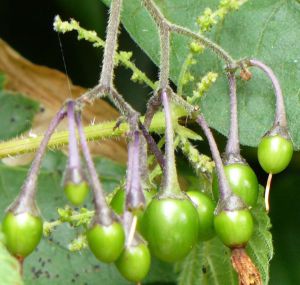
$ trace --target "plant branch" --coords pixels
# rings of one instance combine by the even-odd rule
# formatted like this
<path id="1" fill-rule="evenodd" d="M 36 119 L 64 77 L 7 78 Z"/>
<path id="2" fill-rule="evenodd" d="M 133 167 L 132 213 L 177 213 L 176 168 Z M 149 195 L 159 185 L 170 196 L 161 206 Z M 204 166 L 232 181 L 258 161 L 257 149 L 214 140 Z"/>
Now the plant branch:
<path id="1" fill-rule="evenodd" d="M 168 194 L 176 194 L 180 193 L 180 189 L 178 181 L 177 174 L 175 159 L 174 146 L 174 132 L 172 124 L 172 115 L 170 107 L 169 100 L 166 90 L 162 90 L 162 101 L 164 109 L 166 125 L 165 134 L 165 164 L 163 180 L 163 193 Z"/>
<path id="2" fill-rule="evenodd" d="M 200 126 L 203 130 L 204 133 L 207 138 L 210 148 L 213 159 L 215 163 L 218 178 L 220 195 L 222 200 L 224 200 L 228 198 L 228 197 L 232 195 L 232 190 L 231 190 L 227 180 L 223 166 L 222 160 L 216 143 L 211 131 L 206 121 L 202 115 L 197 115 L 196 120 L 196 121 Z"/>
<path id="3" fill-rule="evenodd" d="M 229 156 L 231 155 L 238 156 L 240 155 L 239 135 L 238 122 L 237 103 L 236 84 L 236 80 L 234 72 L 228 72 L 227 75 L 228 80 L 229 84 L 230 102 L 230 127 L 228 139 L 226 147 L 226 155 Z"/>
<path id="4" fill-rule="evenodd" d="M 200 43 L 214 52 L 214 53 L 228 64 L 233 65 L 231 66 L 236 66 L 236 63 L 234 59 L 223 49 L 218 45 L 202 35 L 195 33 L 184 27 L 171 23 L 167 20 L 165 18 L 156 5 L 152 0 L 143 0 L 143 3 L 146 8 L 158 26 L 158 27 L 167 26 L 170 32 L 173 32 L 187 36 L 191 38 Z"/>
<path id="5" fill-rule="evenodd" d="M 34 210 L 36 209 L 30 209 L 32 205 L 35 207 L 34 201 L 35 201 L 36 188 L 37 180 L 42 160 L 44 154 L 46 150 L 48 142 L 51 136 L 58 125 L 61 121 L 66 115 L 65 105 L 63 106 L 52 120 L 50 123 L 48 128 L 43 136 L 41 141 L 37 152 L 32 163 L 29 171 L 22 187 L 19 195 L 15 201 L 12 205 L 9 210 L 14 210 L 22 212 L 28 210 Z M 37 213 L 32 213 L 35 214 Z"/>
<path id="6" fill-rule="evenodd" d="M 165 164 L 165 160 L 163 155 L 152 136 L 150 134 L 142 123 L 139 123 L 139 127 L 141 130 L 146 140 L 151 152 L 153 153 L 157 161 L 161 168 L 162 169 L 164 169 Z"/>
<path id="7" fill-rule="evenodd" d="M 108 20 L 106 39 L 103 58 L 102 67 L 99 83 L 99 85 L 105 88 L 110 88 L 113 84 L 114 61 L 115 53 L 117 48 L 117 44 L 118 30 L 120 22 L 120 16 L 122 4 L 122 0 L 112 0 L 110 9 L 109 22 Z"/>
<path id="8" fill-rule="evenodd" d="M 69 157 L 68 155 L 69 162 L 69 167 L 70 169 L 75 168 L 80 168 L 80 159 L 77 141 L 76 136 L 75 115 L 75 102 L 70 100 L 67 104 L 68 123 L 69 137 Z"/>
<path id="9" fill-rule="evenodd" d="M 105 196 L 100 182 L 98 176 L 93 160 L 88 147 L 87 142 L 84 131 L 80 114 L 77 114 L 76 119 L 82 150 L 87 166 L 90 177 L 91 187 L 93 190 L 94 197 L 95 213 L 95 218 L 94 222 L 107 226 L 111 225 L 113 219 L 112 212 L 108 206 L 107 207 Z"/>
<path id="10" fill-rule="evenodd" d="M 279 82 L 272 69 L 260 61 L 255 59 L 251 59 L 246 62 L 249 66 L 253 66 L 258 68 L 262 70 L 269 78 L 272 82 L 276 98 L 276 110 L 275 115 L 274 126 L 278 125 L 279 126 L 283 127 L 287 127 L 287 122 L 285 108 L 283 96 L 281 88 Z"/>

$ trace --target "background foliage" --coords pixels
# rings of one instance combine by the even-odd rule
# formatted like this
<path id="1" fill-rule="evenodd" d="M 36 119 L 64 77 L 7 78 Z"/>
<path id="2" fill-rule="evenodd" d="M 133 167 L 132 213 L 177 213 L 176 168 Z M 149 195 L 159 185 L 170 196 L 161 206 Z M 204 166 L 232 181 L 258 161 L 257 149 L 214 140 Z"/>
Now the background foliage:
<path id="1" fill-rule="evenodd" d="M 300 60 L 297 48 L 300 44 L 299 23 L 300 4 L 296 1 L 253 0 L 244 5 L 239 12 L 232 14 L 209 35 L 237 57 L 254 56 L 263 60 L 272 67 L 282 83 L 287 104 L 288 116 L 295 144 L 300 147 L 300 139 L 297 124 L 299 120 Z M 53 16 L 59 12 L 64 18 L 73 17 L 80 21 L 83 26 L 95 30 L 104 37 L 106 7 L 96 0 L 81 1 L 77 0 L 67 1 L 57 0 L 50 4 L 36 1 L 21 3 L 14 1 L 0 0 L 0 35 L 26 57 L 38 63 L 63 69 L 57 36 L 52 30 Z M 290 167 L 283 173 L 275 177 L 272 188 L 270 217 L 273 225 L 272 232 L 274 240 L 275 256 L 271 264 L 271 284 L 300 284 L 299 266 L 300 244 L 299 238 L 300 220 L 297 202 L 300 195 L 295 188 L 299 183 L 299 155 L 296 154 Z M 33 268 L 27 267 L 29 285 L 34 278 L 36 284 L 46 284 L 48 273 L 53 280 L 66 279 L 65 284 L 72 284 L 73 280 L 85 280 L 89 284 L 95 278 L 109 278 L 115 282 L 122 282 L 112 267 L 106 268 L 100 272 L 94 267 L 96 263 L 93 257 L 85 254 L 71 258 L 72 265 L 76 270 L 83 260 L 86 267 L 73 271 L 75 275 L 56 276 L 55 264 L 65 250 L 68 240 L 64 240 L 62 244 L 57 245 L 60 231 L 54 240 L 44 240 L 38 253 L 30 257 Z M 260 137 L 272 123 L 274 100 L 270 86 L 263 77 L 255 73 L 252 82 L 239 84 L 239 101 L 241 128 L 242 142 L 247 145 L 255 145 Z M 100 52 L 91 48 L 87 43 L 78 42 L 70 34 L 62 38 L 67 65 L 71 77 L 76 83 L 90 87 L 97 83 L 99 68 L 94 62 L 100 62 Z M 153 25 L 147 16 L 137 25 L 138 15 L 144 13 L 137 0 L 132 0 L 124 9 L 123 19 L 128 30 L 151 58 L 157 63 L 157 42 Z M 44 211 L 48 218 L 55 214 L 54 208 L 64 203 L 60 198 L 55 202 L 56 195 L 60 195 L 60 177 L 62 168 L 57 167 L 62 155 L 51 155 L 46 158 L 40 184 L 44 189 L 38 200 L 45 206 Z M 227 133 L 229 118 L 228 109 L 223 107 L 228 103 L 228 98 L 224 91 L 225 81 L 221 78 L 206 97 L 203 105 L 203 109 L 211 125 L 223 134 Z M 183 1 L 157 1 L 168 19 L 187 26 L 195 30 L 194 20 L 202 11 L 193 8 L 199 5 L 199 0 L 188 1 L 188 6 L 183 5 Z M 15 195 L 25 175 L 26 168 L 10 168 L 1 164 L 1 192 L 5 198 L 1 203 L 1 209 L 5 208 Z M 129 74 L 122 70 L 117 83 L 119 90 L 127 96 L 134 106 L 143 109 L 145 100 L 150 91 L 146 88 L 129 83 Z M 120 47 L 134 51 L 137 65 L 153 77 L 157 69 L 133 43 L 126 33 L 122 31 Z M 172 79 L 176 84 L 178 76 L 178 70 L 187 52 L 186 44 L 181 44 L 178 37 L 174 37 L 171 44 L 179 46 L 179 52 L 172 55 Z M 205 53 L 195 71 L 201 70 L 200 77 L 207 70 L 220 71 L 220 65 L 213 59 L 208 59 Z M 262 185 L 266 178 L 257 165 L 255 149 L 244 147 L 243 154 L 258 173 Z M 200 5 L 213 7 L 217 1 L 202 1 Z M 105 183 L 113 185 L 110 175 L 105 173 Z M 143 41 L 146 26 L 151 40 Z M 224 137 L 218 136 L 220 146 L 224 146 Z M 201 149 L 208 149 L 204 141 L 201 145 Z M 48 262 L 46 255 L 51 255 L 52 261 Z M 172 276 L 166 276 L 165 280 L 172 281 Z M 149 281 L 155 281 L 150 274 Z M 130 23 L 126 23 L 126 19 L 130 19 Z"/>

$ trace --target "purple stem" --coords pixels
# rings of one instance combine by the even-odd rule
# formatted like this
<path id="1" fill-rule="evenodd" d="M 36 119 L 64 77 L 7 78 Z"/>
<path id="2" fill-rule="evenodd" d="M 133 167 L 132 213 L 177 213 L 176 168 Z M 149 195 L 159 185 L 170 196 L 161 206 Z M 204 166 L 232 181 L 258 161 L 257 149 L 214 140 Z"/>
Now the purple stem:
<path id="1" fill-rule="evenodd" d="M 83 154 L 86 161 L 87 167 L 90 175 L 91 183 L 91 188 L 93 189 L 94 197 L 94 202 L 96 214 L 95 213 L 96 222 L 101 224 L 107 226 L 111 225 L 113 221 L 112 213 L 107 205 L 104 193 L 95 167 L 88 146 L 80 114 L 76 114 L 76 121 L 82 149 Z"/>
<path id="2" fill-rule="evenodd" d="M 62 119 L 66 116 L 66 112 L 65 107 L 62 107 L 52 120 L 50 123 L 48 128 L 45 133 L 42 141 L 38 150 L 37 151 L 26 179 L 21 189 L 21 192 L 18 198 L 17 198 L 15 206 L 23 206 L 31 204 L 35 199 L 37 179 L 43 156 L 46 150 L 49 141 L 51 136 Z"/>
<path id="3" fill-rule="evenodd" d="M 164 169 L 165 164 L 165 160 L 163 155 L 152 136 L 150 134 L 142 123 L 139 123 L 139 126 L 143 134 L 151 151 L 154 155 L 162 170 L 163 169 Z"/>
<path id="4" fill-rule="evenodd" d="M 163 182 L 163 192 L 167 194 L 177 194 L 181 193 L 178 181 L 177 174 L 175 159 L 174 148 L 174 133 L 172 124 L 171 109 L 170 111 L 169 99 L 166 90 L 162 90 L 162 101 L 164 109 L 166 126 L 165 133 L 166 142 L 165 145 L 165 164 Z"/>
<path id="5" fill-rule="evenodd" d="M 76 134 L 75 117 L 75 102 L 70 100 L 67 104 L 68 121 L 69 131 L 69 168 L 80 168 L 80 159 L 78 147 L 77 142 Z"/>
<path id="6" fill-rule="evenodd" d="M 207 124 L 207 123 L 202 115 L 198 115 L 196 119 L 196 121 L 200 126 L 203 130 L 204 133 L 207 138 L 209 144 L 213 159 L 216 165 L 216 170 L 218 178 L 220 195 L 222 200 L 224 200 L 233 194 L 227 180 L 223 166 L 222 160 L 216 143 L 211 131 Z"/>
<path id="7" fill-rule="evenodd" d="M 275 126 L 277 125 L 283 127 L 287 127 L 287 122 L 285 108 L 284 101 L 281 88 L 278 80 L 271 68 L 266 65 L 260 61 L 255 59 L 253 59 L 249 60 L 249 66 L 254 66 L 262 70 L 269 78 L 272 82 L 275 93 L 276 99 L 276 107 L 274 125 Z"/>
<path id="8" fill-rule="evenodd" d="M 238 155 L 240 154 L 239 135 L 238 124 L 237 100 L 236 87 L 236 80 L 235 76 L 233 72 L 228 72 L 227 75 L 229 83 L 230 99 L 230 111 L 231 115 L 230 122 L 230 128 L 229 135 L 226 147 L 226 153 L 227 155 L 231 154 Z"/>
<path id="9" fill-rule="evenodd" d="M 140 135 L 138 130 L 133 133 L 133 140 L 129 143 L 128 152 L 128 164 L 127 173 L 126 196 L 126 209 L 130 210 L 139 208 L 144 206 L 145 202 L 144 193 L 143 195 L 141 184 L 139 156 L 140 152 Z"/>

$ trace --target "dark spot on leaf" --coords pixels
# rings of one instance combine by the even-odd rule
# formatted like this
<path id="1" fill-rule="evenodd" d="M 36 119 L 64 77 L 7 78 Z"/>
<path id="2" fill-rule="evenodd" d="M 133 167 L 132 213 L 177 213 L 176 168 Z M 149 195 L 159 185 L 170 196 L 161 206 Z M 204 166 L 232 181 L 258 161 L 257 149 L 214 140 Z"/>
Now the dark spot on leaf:
<path id="1" fill-rule="evenodd" d="M 61 275 L 57 274 L 56 273 L 55 278 L 59 278 L 59 276 Z"/>
<path id="2" fill-rule="evenodd" d="M 43 107 L 42 108 L 41 106 L 40 111 L 42 114 L 45 110 L 45 108 Z"/>
<path id="3" fill-rule="evenodd" d="M 75 279 L 72 279 L 71 282 L 74 283 L 75 283 Z"/>
<path id="4" fill-rule="evenodd" d="M 45 266 L 45 262 L 44 260 L 41 264 L 42 268 L 43 267 Z"/>
<path id="5" fill-rule="evenodd" d="M 12 123 L 16 121 L 16 120 L 13 116 L 10 120 L 11 123 L 12 121 Z"/>
<path id="6" fill-rule="evenodd" d="M 52 261 L 50 258 L 46 261 L 49 263 L 53 262 Z"/>
<path id="7" fill-rule="evenodd" d="M 207 273 L 207 269 L 203 264 L 202 268 L 202 272 L 203 274 Z"/>

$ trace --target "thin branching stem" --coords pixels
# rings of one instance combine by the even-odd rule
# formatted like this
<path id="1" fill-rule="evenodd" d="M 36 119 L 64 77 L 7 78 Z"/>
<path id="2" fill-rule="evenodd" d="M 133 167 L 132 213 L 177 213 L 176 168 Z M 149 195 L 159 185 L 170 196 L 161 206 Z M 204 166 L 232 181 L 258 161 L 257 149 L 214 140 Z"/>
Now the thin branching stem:
<path id="1" fill-rule="evenodd" d="M 172 117 L 169 100 L 166 90 L 162 90 L 162 101 L 164 109 L 166 125 L 165 132 L 165 164 L 163 180 L 163 192 L 166 194 L 176 194 L 180 193 L 180 189 L 177 176 L 176 164 L 175 160 L 174 141 L 174 132 L 172 124 Z"/>
<path id="2" fill-rule="evenodd" d="M 173 32 L 187 36 L 193 39 L 206 47 L 214 52 L 217 56 L 223 60 L 228 64 L 232 66 L 236 66 L 235 60 L 223 49 L 221 47 L 204 36 L 196 33 L 184 27 L 171 23 L 165 19 L 164 15 L 160 11 L 156 4 L 151 0 L 143 0 L 143 3 L 146 8 L 160 29 L 163 27 L 167 26 L 170 32 Z"/>
<path id="3" fill-rule="evenodd" d="M 226 152 L 227 156 L 230 155 L 240 155 L 239 133 L 238 124 L 238 118 L 237 103 L 236 84 L 236 80 L 234 72 L 228 72 L 227 75 L 228 80 L 229 84 L 230 102 L 230 127 L 228 139 L 226 147 Z"/>
<path id="4" fill-rule="evenodd" d="M 47 148 L 48 143 L 53 133 L 58 125 L 61 121 L 66 115 L 65 105 L 63 106 L 55 116 L 50 123 L 48 128 L 45 133 L 38 149 L 32 163 L 26 179 L 25 180 L 20 193 L 18 197 L 13 204 L 11 208 L 16 208 L 17 211 L 26 211 L 28 206 L 33 205 L 37 188 L 36 185 L 39 172 L 42 160 Z"/>
<path id="5" fill-rule="evenodd" d="M 212 156 L 216 166 L 216 170 L 218 178 L 219 188 L 221 199 L 224 200 L 230 196 L 232 195 L 232 191 L 228 183 L 223 166 L 222 160 L 216 142 L 210 129 L 203 115 L 197 115 L 196 120 L 196 121 L 200 126 L 203 130 L 204 133 L 207 138 L 210 148 Z"/>
<path id="6" fill-rule="evenodd" d="M 76 134 L 75 112 L 75 102 L 70 100 L 67 104 L 68 123 L 69 137 L 69 154 L 68 158 L 69 162 L 69 167 L 70 169 L 75 168 L 80 168 L 80 159 L 77 141 Z"/>
<path id="7" fill-rule="evenodd" d="M 281 88 L 278 80 L 272 69 L 266 65 L 262 62 L 256 59 L 252 59 L 246 62 L 249 64 L 247 65 L 256 67 L 260 69 L 268 76 L 271 81 L 272 82 L 276 98 L 276 110 L 275 115 L 274 126 L 288 127 L 287 126 L 287 122 L 285 109 L 284 100 Z"/>
<path id="8" fill-rule="evenodd" d="M 122 5 L 122 0 L 112 0 L 110 9 L 109 22 L 108 20 L 106 39 L 101 73 L 100 77 L 99 84 L 105 88 L 110 88 L 113 84 L 114 62 L 115 52 L 116 54 L 117 42 L 118 32 L 120 21 L 120 16 Z"/>
<path id="9" fill-rule="evenodd" d="M 99 223 L 103 225 L 108 226 L 112 223 L 112 213 L 108 206 L 107 206 L 105 197 L 95 166 L 90 152 L 88 146 L 84 131 L 82 122 L 81 117 L 78 112 L 76 115 L 76 120 L 81 146 L 83 154 L 88 170 L 90 177 L 90 181 L 91 187 L 93 191 L 94 196 L 95 214 L 95 222 Z"/>

